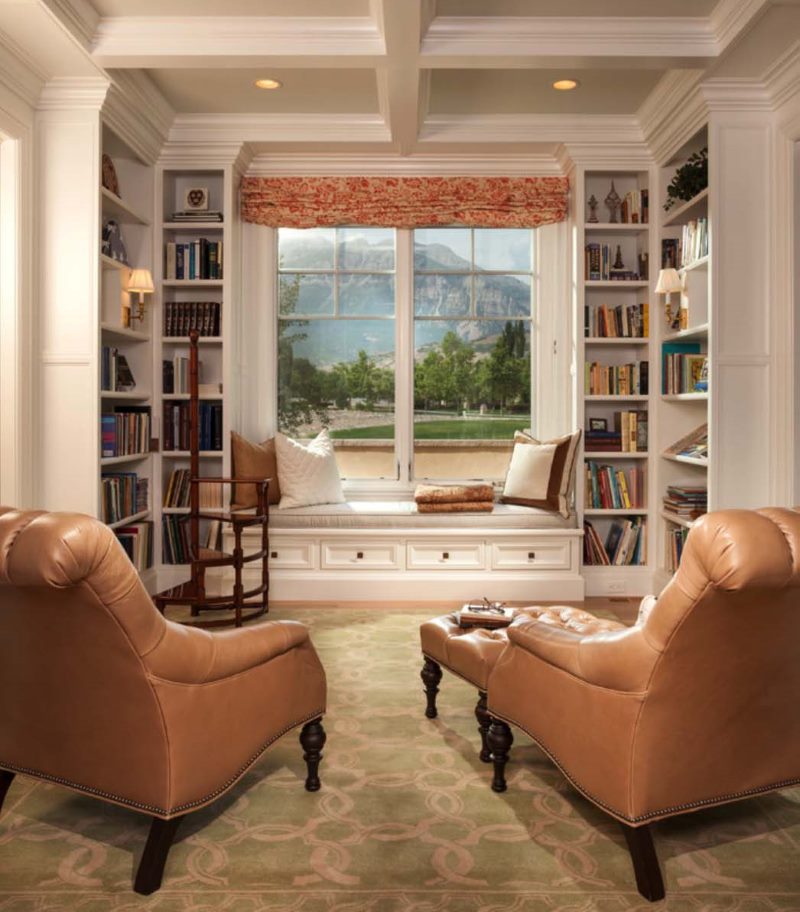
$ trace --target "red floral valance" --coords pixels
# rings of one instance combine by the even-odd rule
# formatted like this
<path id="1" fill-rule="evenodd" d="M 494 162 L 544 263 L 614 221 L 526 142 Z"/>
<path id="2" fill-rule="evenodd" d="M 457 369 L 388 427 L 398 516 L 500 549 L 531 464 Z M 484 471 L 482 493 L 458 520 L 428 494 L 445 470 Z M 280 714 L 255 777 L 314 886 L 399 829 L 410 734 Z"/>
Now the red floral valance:
<path id="1" fill-rule="evenodd" d="M 560 177 L 466 177 L 244 177 L 241 189 L 242 215 L 245 221 L 271 227 L 303 228 L 348 225 L 406 228 L 455 225 L 473 227 L 532 228 L 566 219 L 568 179 Z"/>

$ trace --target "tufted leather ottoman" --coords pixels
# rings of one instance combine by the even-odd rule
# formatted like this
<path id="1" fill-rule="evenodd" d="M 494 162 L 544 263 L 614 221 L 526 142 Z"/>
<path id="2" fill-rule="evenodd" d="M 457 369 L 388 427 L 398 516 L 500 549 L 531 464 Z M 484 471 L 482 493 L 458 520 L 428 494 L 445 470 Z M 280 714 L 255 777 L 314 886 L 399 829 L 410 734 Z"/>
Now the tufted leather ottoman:
<path id="1" fill-rule="evenodd" d="M 442 676 L 442 667 L 476 687 L 478 691 L 478 700 L 475 710 L 481 741 L 480 759 L 487 763 L 493 761 L 492 753 L 507 756 L 513 737 L 507 724 L 493 720 L 487 709 L 487 695 L 490 673 L 508 643 L 508 628 L 461 628 L 456 614 L 449 614 L 425 622 L 420 626 L 421 648 L 425 660 L 421 674 L 427 698 L 426 716 L 431 719 L 437 717 L 436 698 Z M 511 626 L 536 620 L 555 628 L 567 629 L 580 633 L 594 633 L 622 628 L 619 622 L 602 620 L 581 609 L 566 606 L 520 607 Z M 504 790 L 505 784 L 498 777 L 492 787 L 499 791 Z"/>

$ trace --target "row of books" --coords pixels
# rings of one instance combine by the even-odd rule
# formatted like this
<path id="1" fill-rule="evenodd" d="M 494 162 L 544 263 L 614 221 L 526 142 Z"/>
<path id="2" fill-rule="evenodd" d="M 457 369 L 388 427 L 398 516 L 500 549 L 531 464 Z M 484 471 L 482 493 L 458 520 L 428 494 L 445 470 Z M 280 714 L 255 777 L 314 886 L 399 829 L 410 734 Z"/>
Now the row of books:
<path id="1" fill-rule="evenodd" d="M 708 460 L 708 424 L 704 423 L 679 440 L 666 450 L 666 453 L 699 460 Z"/>
<path id="2" fill-rule="evenodd" d="M 153 566 L 153 524 L 149 521 L 142 521 L 125 526 L 116 530 L 117 538 L 134 566 L 140 573 Z"/>
<path id="3" fill-rule="evenodd" d="M 686 343 L 665 343 L 662 347 L 662 393 L 670 395 L 707 391 L 708 387 L 707 366 L 707 356 L 700 351 L 700 343 L 684 342 Z"/>
<path id="4" fill-rule="evenodd" d="M 670 572 L 674 572 L 678 569 L 689 530 L 682 527 L 668 527 L 666 531 L 665 541 L 666 547 L 665 566 Z"/>
<path id="5" fill-rule="evenodd" d="M 147 478 L 141 478 L 135 473 L 115 473 L 111 474 L 103 474 L 101 478 L 102 516 L 104 523 L 115 523 L 125 518 L 147 510 L 149 482 Z"/>
<path id="6" fill-rule="evenodd" d="M 165 564 L 185 564 L 191 561 L 192 555 L 189 537 L 189 525 L 185 517 L 171 516 L 163 516 L 162 521 L 162 559 Z"/>
<path id="7" fill-rule="evenodd" d="M 221 303 L 213 301 L 185 302 L 167 301 L 164 305 L 164 335 L 170 337 L 188 336 L 190 331 L 196 330 L 201 337 L 218 337 L 220 333 L 220 325 Z"/>
<path id="8" fill-rule="evenodd" d="M 101 457 L 113 457 L 127 455 L 144 454 L 150 452 L 151 423 L 150 406 L 118 406 L 113 414 L 105 414 L 101 416 Z"/>
<path id="9" fill-rule="evenodd" d="M 164 507 L 173 508 L 188 508 L 190 504 L 190 469 L 174 469 L 168 481 L 164 496 Z M 199 505 L 201 509 L 221 509 L 223 505 L 223 491 L 225 487 L 221 484 L 203 483 L 198 485 L 198 493 Z"/>
<path id="10" fill-rule="evenodd" d="M 223 222 L 223 213 L 218 210 L 181 210 L 172 212 L 171 221 L 188 223 L 197 222 Z"/>
<path id="11" fill-rule="evenodd" d="M 586 462 L 586 507 L 594 509 L 639 509 L 644 507 L 645 499 L 645 474 L 641 468 L 633 468 L 626 471 L 621 468 L 609 465 L 604 465 L 591 460 Z"/>
<path id="12" fill-rule="evenodd" d="M 585 279 L 590 280 L 636 280 L 640 277 L 638 272 L 621 268 L 615 268 L 613 264 L 615 259 L 611 245 L 595 243 L 585 245 Z"/>
<path id="13" fill-rule="evenodd" d="M 648 448 L 648 415 L 646 411 L 623 411 L 613 413 L 613 428 L 592 426 L 599 423 L 607 424 L 606 419 L 597 419 L 589 418 L 589 427 L 585 432 L 584 450 L 588 453 L 597 452 L 646 452 Z"/>
<path id="14" fill-rule="evenodd" d="M 176 356 L 171 360 L 163 359 L 162 364 L 162 381 L 164 394 L 186 394 L 190 393 L 189 358 L 182 356 Z M 201 366 L 198 363 L 198 374 Z"/>
<path id="15" fill-rule="evenodd" d="M 190 440 L 189 401 L 165 403 L 163 415 L 164 431 L 164 451 L 189 450 Z M 222 403 L 200 402 L 199 407 L 199 449 L 205 451 L 211 450 L 222 451 Z"/>
<path id="16" fill-rule="evenodd" d="M 705 217 L 688 221 L 683 227 L 680 245 L 680 263 L 682 267 L 688 266 L 700 259 L 707 256 L 709 251 L 708 242 L 708 221 Z"/>
<path id="17" fill-rule="evenodd" d="M 647 524 L 643 517 L 615 519 L 610 525 L 604 542 L 591 522 L 584 521 L 583 557 L 585 566 L 640 566 L 646 564 L 647 546 Z"/>
<path id="18" fill-rule="evenodd" d="M 664 509 L 670 513 L 682 519 L 693 520 L 707 512 L 707 490 L 706 486 L 669 485 L 663 500 Z"/>
<path id="19" fill-rule="evenodd" d="M 223 243 L 219 241 L 211 241 L 205 238 L 199 238 L 191 243 L 167 242 L 165 252 L 165 279 L 170 280 L 182 280 L 223 279 Z"/>
<path id="20" fill-rule="evenodd" d="M 588 338 L 647 338 L 649 334 L 649 306 L 646 302 L 632 305 L 619 305 L 613 308 L 605 304 L 593 307 L 586 305 L 585 310 L 584 335 Z"/>
<path id="21" fill-rule="evenodd" d="M 101 347 L 101 390 L 110 392 L 131 391 L 136 386 L 134 377 L 125 356 L 114 347 L 105 346 Z"/>
<path id="22" fill-rule="evenodd" d="M 622 199 L 620 213 L 621 222 L 628 224 L 647 224 L 649 221 L 649 194 L 647 189 L 632 190 L 625 193 Z"/>
<path id="23" fill-rule="evenodd" d="M 597 362 L 585 362 L 585 395 L 647 395 L 649 387 L 649 362 L 644 361 L 619 365 L 604 365 Z"/>

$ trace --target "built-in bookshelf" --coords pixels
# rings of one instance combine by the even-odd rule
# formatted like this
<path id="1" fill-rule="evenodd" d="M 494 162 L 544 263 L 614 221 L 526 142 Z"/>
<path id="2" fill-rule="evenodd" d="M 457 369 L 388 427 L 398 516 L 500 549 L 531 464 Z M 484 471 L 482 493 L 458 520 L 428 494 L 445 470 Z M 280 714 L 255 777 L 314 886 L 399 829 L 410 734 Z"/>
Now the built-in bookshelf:
<path id="1" fill-rule="evenodd" d="M 653 275 L 651 265 L 656 247 L 651 222 L 651 190 L 654 176 L 652 170 L 621 166 L 607 169 L 578 168 L 575 178 L 578 312 L 584 317 L 576 348 L 578 365 L 584 370 L 577 408 L 584 433 L 576 492 L 579 516 L 584 529 L 584 573 L 587 595 L 638 593 L 645 585 L 638 576 L 652 572 L 652 487 L 651 420 L 654 380 L 651 335 Z M 605 199 L 616 194 L 620 203 L 613 214 Z"/>
<path id="2" fill-rule="evenodd" d="M 98 517 L 112 528 L 136 567 L 148 582 L 155 565 L 153 499 L 155 458 L 152 452 L 153 358 L 153 324 L 152 298 L 146 298 L 143 319 L 139 321 L 137 303 L 128 291 L 132 268 L 153 270 L 153 227 L 152 212 L 154 169 L 107 125 L 102 128 L 102 153 L 112 161 L 117 185 L 98 187 L 103 235 L 98 241 L 101 246 L 99 258 L 100 281 L 98 369 Z M 108 240 L 113 233 L 114 244 Z"/>
<path id="3" fill-rule="evenodd" d="M 189 401 L 188 386 L 189 331 L 199 331 L 200 391 L 200 474 L 211 477 L 229 474 L 228 444 L 230 421 L 226 405 L 229 350 L 226 343 L 233 270 L 227 256 L 232 248 L 234 183 L 231 167 L 209 168 L 188 164 L 157 169 L 157 202 L 159 223 L 156 232 L 159 255 L 157 282 L 160 303 L 157 336 L 155 345 L 158 389 L 156 408 L 161 429 L 161 457 L 155 492 L 160 506 L 159 551 L 163 565 L 178 565 L 186 563 L 188 543 L 183 519 L 188 512 L 187 494 L 176 497 L 176 482 L 185 483 L 189 467 L 188 434 Z M 222 510 L 225 490 L 219 485 L 203 491 L 204 511 Z M 206 210 L 189 210 L 186 196 L 192 189 L 206 191 Z M 208 538 L 208 529 L 202 528 L 201 541 Z"/>
<path id="4" fill-rule="evenodd" d="M 666 188 L 677 170 L 696 152 L 708 145 L 707 131 L 703 129 L 661 167 L 659 183 L 663 191 L 658 208 L 660 227 L 659 268 L 677 268 L 683 289 L 671 295 L 669 317 L 664 296 L 659 296 L 659 308 L 650 318 L 658 340 L 660 386 L 659 397 L 657 489 L 658 507 L 657 565 L 661 584 L 677 569 L 686 537 L 699 511 L 711 508 L 710 432 L 711 401 L 715 391 L 709 368 L 709 354 L 712 335 L 710 230 L 709 215 L 710 191 L 705 188 L 691 199 L 674 205 L 665 212 Z"/>

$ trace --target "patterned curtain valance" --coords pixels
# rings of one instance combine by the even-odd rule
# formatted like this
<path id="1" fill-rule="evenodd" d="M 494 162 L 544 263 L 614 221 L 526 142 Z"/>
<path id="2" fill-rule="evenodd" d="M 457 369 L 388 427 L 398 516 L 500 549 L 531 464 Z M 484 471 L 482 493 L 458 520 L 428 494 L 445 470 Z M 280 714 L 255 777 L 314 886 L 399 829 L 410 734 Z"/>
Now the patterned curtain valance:
<path id="1" fill-rule="evenodd" d="M 241 189 L 242 215 L 245 221 L 271 227 L 303 228 L 348 225 L 406 228 L 455 225 L 473 227 L 532 228 L 565 220 L 567 209 L 568 179 L 560 177 L 284 177 L 267 178 L 245 177 Z"/>

